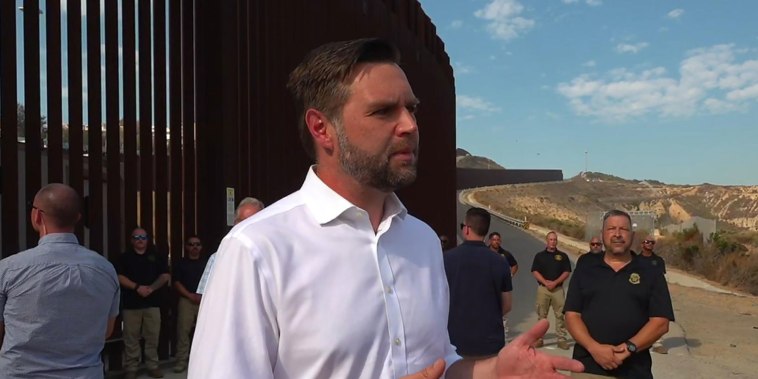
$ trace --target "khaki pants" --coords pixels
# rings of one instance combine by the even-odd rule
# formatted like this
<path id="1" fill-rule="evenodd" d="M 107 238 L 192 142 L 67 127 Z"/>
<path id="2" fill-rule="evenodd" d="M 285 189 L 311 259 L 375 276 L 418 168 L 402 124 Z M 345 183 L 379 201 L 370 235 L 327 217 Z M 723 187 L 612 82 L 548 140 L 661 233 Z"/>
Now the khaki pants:
<path id="1" fill-rule="evenodd" d="M 615 377 L 599 375 L 595 374 L 585 373 L 572 373 L 571 377 L 573 378 L 586 379 L 614 379 Z"/>
<path id="2" fill-rule="evenodd" d="M 158 368 L 158 356 L 157 349 L 161 322 L 160 309 L 156 307 L 151 308 L 137 309 L 124 309 L 122 313 L 124 325 L 123 335 L 124 339 L 125 351 L 124 367 L 126 372 L 136 372 L 139 365 L 140 357 L 140 337 L 145 339 L 144 351 L 145 357 L 145 362 L 148 369 L 154 369 Z"/>
<path id="3" fill-rule="evenodd" d="M 190 334 L 195 326 L 200 305 L 192 303 L 189 299 L 180 296 L 178 304 L 177 329 L 177 348 L 176 359 L 177 365 L 186 365 L 188 361 L 190 348 L 191 338 Z"/>
<path id="4" fill-rule="evenodd" d="M 555 330 L 559 341 L 567 341 L 567 333 L 565 325 L 565 321 L 563 311 L 565 299 L 565 296 L 563 287 L 558 287 L 552 290 L 549 290 L 545 287 L 540 285 L 537 290 L 536 305 L 536 309 L 539 320 L 547 318 L 549 309 L 552 305 L 555 317 Z"/>

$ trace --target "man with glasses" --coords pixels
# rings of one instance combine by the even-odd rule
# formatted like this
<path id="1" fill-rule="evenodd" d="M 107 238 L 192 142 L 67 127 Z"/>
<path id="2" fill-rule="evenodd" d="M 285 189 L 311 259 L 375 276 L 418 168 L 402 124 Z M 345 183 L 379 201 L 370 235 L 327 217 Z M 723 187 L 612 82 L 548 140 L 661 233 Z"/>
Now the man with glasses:
<path id="1" fill-rule="evenodd" d="M 117 269 L 119 282 L 124 289 L 122 293 L 123 307 L 125 358 L 124 365 L 127 379 L 135 378 L 141 354 L 140 343 L 140 337 L 145 338 L 144 353 L 149 377 L 160 378 L 164 376 L 159 367 L 157 348 L 161 324 L 160 308 L 161 300 L 158 290 L 168 283 L 170 277 L 166 255 L 157 252 L 154 247 L 150 246 L 148 235 L 145 229 L 138 227 L 132 231 L 130 237 L 131 247 L 121 255 Z"/>
<path id="2" fill-rule="evenodd" d="M 495 356 L 505 345 L 505 335 L 502 320 L 512 308 L 512 285 L 510 273 L 505 259 L 492 253 L 484 243 L 491 221 L 490 213 L 481 208 L 470 208 L 466 213 L 465 223 L 461 227 L 461 233 L 464 239 L 462 244 L 444 254 L 444 263 L 450 294 L 450 306 L 448 328 L 451 343 L 456 346 L 458 354 L 469 359 L 478 360 Z"/>
<path id="3" fill-rule="evenodd" d="M 119 309 L 119 287 L 114 266 L 99 254 L 80 245 L 74 231 L 81 216 L 81 199 L 74 189 L 64 184 L 52 183 L 39 190 L 30 206 L 31 225 L 40 238 L 37 246 L 4 259 L 0 263 L 0 378 L 103 378 L 103 369 L 100 355 L 106 338 L 111 335 Z"/>
<path id="4" fill-rule="evenodd" d="M 654 236 L 649 235 L 642 241 L 641 248 L 641 252 L 639 255 L 642 261 L 650 265 L 666 274 L 665 262 L 663 258 L 655 253 L 653 249 L 654 249 L 656 242 Z M 656 353 L 663 354 L 667 354 L 668 352 L 667 348 L 662 344 L 662 339 L 658 339 L 654 344 L 651 350 Z"/>
<path id="5" fill-rule="evenodd" d="M 191 334 L 195 325 L 201 300 L 201 294 L 197 293 L 197 288 L 206 265 L 206 260 L 202 256 L 202 243 L 198 236 L 192 235 L 186 239 L 184 250 L 185 256 L 175 265 L 173 273 L 174 279 L 173 286 L 180 296 L 178 302 L 177 329 L 177 341 L 176 364 L 173 372 L 183 372 L 187 367 L 189 356 Z"/>
<path id="6" fill-rule="evenodd" d="M 576 268 L 578 269 L 583 266 L 585 261 L 588 259 L 602 257 L 604 253 L 603 244 L 598 236 L 593 236 L 589 243 L 589 251 L 583 254 L 577 259 Z"/>

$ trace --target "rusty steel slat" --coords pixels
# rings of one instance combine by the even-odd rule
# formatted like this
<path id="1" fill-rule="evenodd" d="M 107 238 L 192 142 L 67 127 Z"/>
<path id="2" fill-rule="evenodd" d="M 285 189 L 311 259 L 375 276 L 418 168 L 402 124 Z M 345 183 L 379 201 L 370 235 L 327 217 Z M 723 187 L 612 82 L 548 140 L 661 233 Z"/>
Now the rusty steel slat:
<path id="1" fill-rule="evenodd" d="M 102 119 L 101 110 L 101 63 L 100 54 L 101 50 L 100 41 L 100 17 L 87 17 L 87 80 L 88 86 L 87 90 L 88 108 L 88 153 L 87 160 L 89 191 L 87 205 L 89 228 L 89 248 L 98 252 L 103 252 L 103 235 L 104 225 L 103 208 L 104 204 L 103 199 Z M 87 0 L 87 15 L 100 15 L 100 0 Z"/>
<path id="2" fill-rule="evenodd" d="M 48 182 L 63 182 L 63 136 L 62 113 L 61 32 L 61 23 L 60 0 L 46 0 L 46 15 L 47 73 L 47 135 L 48 139 L 47 148 L 47 164 Z"/>
<path id="3" fill-rule="evenodd" d="M 182 197 L 183 192 L 182 183 L 183 168 L 182 163 L 182 157 L 181 118 L 182 114 L 181 69 L 181 0 L 169 0 L 169 40 L 168 44 L 169 58 L 169 83 L 168 87 L 169 101 L 170 161 L 170 215 L 169 219 L 170 227 L 170 240 L 171 246 L 183 246 L 183 222 Z M 171 261 L 173 265 L 178 259 L 178 254 L 171 254 Z"/>
<path id="4" fill-rule="evenodd" d="M 82 20 L 80 0 L 68 0 L 67 7 L 67 29 L 68 84 L 69 146 L 68 154 L 69 174 L 69 185 L 77 191 L 80 195 L 84 197 L 83 170 L 83 101 L 82 78 L 82 65 L 81 24 Z M 84 243 L 83 221 L 77 224 L 76 234 L 80 242 Z"/>
<path id="5" fill-rule="evenodd" d="M 183 196 L 184 223 L 183 228 L 183 234 L 194 234 L 196 230 L 196 220 L 195 203 L 196 199 L 195 164 L 195 150 L 194 146 L 195 126 L 195 67 L 194 62 L 195 52 L 194 29 L 195 1 L 186 0 L 181 2 L 181 18 L 182 70 L 182 125 L 183 147 L 183 187 L 184 191 Z"/>
<path id="6" fill-rule="evenodd" d="M 40 98 L 40 64 L 39 19 L 40 15 L 37 11 L 40 3 L 36 0 L 25 0 L 24 5 L 23 24 L 24 36 L 24 81 L 25 133 L 24 137 L 25 183 L 25 199 L 27 203 L 33 200 L 34 196 L 41 186 L 41 139 Z M 29 225 L 26 229 L 26 244 L 27 248 L 35 246 L 39 237 L 37 232 Z"/>
<path id="7" fill-rule="evenodd" d="M 155 234 L 154 241 L 160 251 L 169 253 L 168 224 L 168 207 L 167 202 L 168 180 L 167 138 L 166 103 L 166 40 L 165 25 L 166 7 L 165 0 L 155 0 L 153 4 L 153 18 L 154 22 L 153 37 L 155 55 L 154 60 L 155 71 L 154 76 L 155 144 Z"/>
<path id="8" fill-rule="evenodd" d="M 154 237 L 154 216 L 153 212 L 154 178 L 153 135 L 152 108 L 151 61 L 152 57 L 151 50 L 151 13 L 150 0 L 138 0 L 138 28 L 139 32 L 138 47 L 139 53 L 138 57 L 139 73 L 138 82 L 139 104 L 139 145 L 140 167 L 140 225 Z"/>
<path id="9" fill-rule="evenodd" d="M 0 175 L 2 199 L 2 213 L 0 217 L 3 238 L 0 246 L 2 258 L 18 252 L 19 248 L 19 211 L 25 211 L 25 207 L 19 206 L 19 187 L 17 114 L 16 19 L 16 9 L 15 2 L 3 0 L 0 4 L 0 72 L 0 117 Z"/>
<path id="10" fill-rule="evenodd" d="M 121 233 L 130 233 L 138 224 L 137 190 L 139 182 L 139 178 L 137 150 L 136 87 L 135 48 L 135 5 L 134 0 L 122 0 L 122 48 L 123 54 L 122 58 L 123 86 L 123 118 L 124 172 L 123 176 L 124 184 L 124 229 Z"/>
<path id="11" fill-rule="evenodd" d="M 105 61 L 106 135 L 106 141 L 107 191 L 106 195 L 107 223 L 107 257 L 116 258 L 125 244 L 123 229 L 121 225 L 122 216 L 121 185 L 122 187 L 121 174 L 120 130 L 119 119 L 119 80 L 118 43 L 118 14 L 117 1 L 105 1 Z"/>

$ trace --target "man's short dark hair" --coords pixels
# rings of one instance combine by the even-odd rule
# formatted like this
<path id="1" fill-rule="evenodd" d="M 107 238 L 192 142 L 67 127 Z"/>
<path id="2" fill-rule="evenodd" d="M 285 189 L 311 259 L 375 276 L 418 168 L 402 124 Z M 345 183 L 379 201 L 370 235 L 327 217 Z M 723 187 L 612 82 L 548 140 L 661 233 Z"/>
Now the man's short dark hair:
<path id="1" fill-rule="evenodd" d="M 340 111 L 349 97 L 349 83 L 355 66 L 361 63 L 371 62 L 375 63 L 384 62 L 399 64 L 400 58 L 399 50 L 392 44 L 386 40 L 375 38 L 366 38 L 354 40 L 328 43 L 318 47 L 311 51 L 297 67 L 290 74 L 287 87 L 295 99 L 299 117 L 298 124 L 299 135 L 304 148 L 311 159 L 315 159 L 315 152 L 313 141 L 304 119 L 306 110 L 313 108 L 320 111 L 333 122 L 340 121 Z"/>
<path id="2" fill-rule="evenodd" d="M 631 216 L 626 212 L 621 210 L 615 209 L 608 211 L 603 215 L 603 219 L 602 225 L 603 223 L 603 229 L 605 229 L 605 224 L 607 219 L 611 217 L 618 216 L 622 216 L 626 218 L 629 222 L 630 227 L 632 224 Z"/>
<path id="3" fill-rule="evenodd" d="M 489 238 L 491 239 L 493 236 L 497 236 L 501 238 L 502 238 L 499 232 L 494 231 L 490 233 L 488 237 Z"/>
<path id="4" fill-rule="evenodd" d="M 466 215 L 465 222 L 467 226 L 471 228 L 476 235 L 481 236 L 485 236 L 489 230 L 491 219 L 490 214 L 483 208 L 474 207 L 467 210 Z"/>

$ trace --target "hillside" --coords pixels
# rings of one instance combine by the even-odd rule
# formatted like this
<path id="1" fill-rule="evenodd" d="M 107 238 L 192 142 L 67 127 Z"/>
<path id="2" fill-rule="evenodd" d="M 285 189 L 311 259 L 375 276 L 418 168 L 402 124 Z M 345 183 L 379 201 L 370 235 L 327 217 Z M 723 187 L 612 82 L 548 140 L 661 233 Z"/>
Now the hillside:
<path id="1" fill-rule="evenodd" d="M 489 158 L 478 156 L 471 155 L 468 151 L 458 148 L 456 152 L 456 167 L 461 168 L 486 169 L 505 169 L 505 168 Z"/>
<path id="2" fill-rule="evenodd" d="M 599 173 L 587 172 L 559 183 L 546 183 L 511 185 L 493 187 L 480 191 L 475 195 L 480 202 L 499 208 L 505 213 L 517 217 L 527 217 L 538 215 L 572 223 L 584 224 L 588 214 L 616 208 L 632 211 L 652 211 L 657 214 L 659 226 L 679 223 L 695 216 L 719 220 L 719 228 L 758 231 L 758 186 L 718 186 L 709 184 L 695 185 L 670 185 L 654 180 L 630 180 Z"/>

